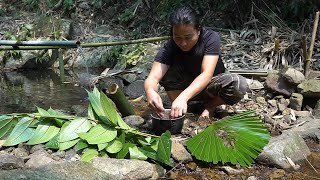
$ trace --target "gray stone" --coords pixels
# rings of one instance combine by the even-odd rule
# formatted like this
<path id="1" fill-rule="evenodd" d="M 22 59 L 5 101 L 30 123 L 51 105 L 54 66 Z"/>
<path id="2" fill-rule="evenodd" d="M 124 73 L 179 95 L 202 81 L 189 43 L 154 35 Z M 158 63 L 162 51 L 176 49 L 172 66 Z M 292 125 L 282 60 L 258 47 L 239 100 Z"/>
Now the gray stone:
<path id="1" fill-rule="evenodd" d="M 185 148 L 182 144 L 178 143 L 173 141 L 172 143 L 172 147 L 171 152 L 173 158 L 179 162 L 189 162 L 193 160 L 191 155 Z"/>
<path id="2" fill-rule="evenodd" d="M 262 153 L 261 152 L 257 158 L 257 161 L 263 164 L 267 164 L 268 165 L 286 169 L 291 167 L 291 166 L 286 157 L 290 158 L 294 162 L 305 159 L 305 157 L 306 157 L 311 154 L 311 153 L 308 147 L 302 137 L 297 133 L 293 131 L 287 131 L 279 136 L 271 138 L 267 146 L 265 146 Z"/>
<path id="3" fill-rule="evenodd" d="M 19 158 L 13 155 L 11 155 L 4 151 L 1 151 L 0 154 L 0 170 L 9 170 L 13 169 L 22 168 L 24 167 L 24 162 L 22 158 Z"/>
<path id="4" fill-rule="evenodd" d="M 30 154 L 31 154 L 37 151 L 45 151 L 44 146 L 45 145 L 39 144 L 32 146 L 32 148 L 30 150 Z"/>
<path id="5" fill-rule="evenodd" d="M 144 96 L 145 95 L 144 86 L 144 81 L 142 80 L 138 80 L 125 87 L 124 92 L 128 97 L 129 95 L 129 98 L 133 98 L 131 99 L 137 98 L 141 96 Z"/>
<path id="6" fill-rule="evenodd" d="M 151 178 L 152 179 L 160 179 L 164 177 L 166 172 L 166 171 L 162 166 L 155 164 L 153 164 L 153 174 Z"/>
<path id="7" fill-rule="evenodd" d="M 28 168 L 37 168 L 41 166 L 51 164 L 49 163 L 53 163 L 56 161 L 51 158 L 45 155 L 40 155 L 36 156 L 35 155 L 31 156 L 29 160 L 25 163 L 25 167 Z"/>
<path id="8" fill-rule="evenodd" d="M 111 175 L 117 179 L 148 179 L 152 177 L 154 173 L 154 169 L 152 164 L 145 161 L 137 160 L 119 159 L 107 158 L 97 157 L 92 160 L 93 167 L 95 167 Z"/>
<path id="9" fill-rule="evenodd" d="M 277 94 L 283 95 L 287 97 L 291 96 L 292 93 L 295 92 L 295 85 L 293 85 L 287 82 L 283 77 L 278 75 L 279 74 L 270 73 L 267 77 L 266 82 L 265 80 L 265 85 L 267 89 L 272 91 L 276 93 Z"/>
<path id="10" fill-rule="evenodd" d="M 246 79 L 249 86 L 249 89 L 252 90 L 259 90 L 264 88 L 263 84 L 259 81 L 257 80 Z"/>
<path id="11" fill-rule="evenodd" d="M 298 92 L 302 94 L 305 97 L 309 97 L 320 98 L 320 80 L 312 79 L 308 80 L 307 80 L 298 85 Z"/>
<path id="12" fill-rule="evenodd" d="M 34 169 L 20 170 L 0 171 L 0 175 L 1 179 L 8 180 L 30 179 L 35 180 L 65 180 L 69 179 L 84 180 L 98 180 L 113 179 L 117 179 L 117 178 L 100 170 L 95 168 L 89 163 L 78 161 L 79 162 L 66 163 L 52 164 Z"/>
<path id="13" fill-rule="evenodd" d="M 302 107 L 303 99 L 303 95 L 298 93 L 292 93 L 291 97 L 290 98 L 290 104 L 289 104 L 291 109 L 297 110 L 300 111 Z"/>
<path id="14" fill-rule="evenodd" d="M 318 100 L 313 111 L 313 115 L 317 118 L 320 118 L 320 100 Z"/>
<path id="15" fill-rule="evenodd" d="M 131 83 L 137 80 L 137 75 L 134 73 L 129 73 L 125 74 L 121 76 L 126 82 Z"/>
<path id="16" fill-rule="evenodd" d="M 267 103 L 264 97 L 258 96 L 260 97 L 256 97 L 256 102 L 259 104 L 263 105 L 267 105 Z"/>
<path id="17" fill-rule="evenodd" d="M 320 119 L 316 119 L 309 117 L 302 117 L 296 120 L 299 122 L 306 122 L 300 126 L 292 128 L 293 129 L 287 130 L 289 131 L 293 131 L 297 133 L 304 139 L 309 139 L 314 140 L 319 143 L 320 141 Z"/>
<path id="18" fill-rule="evenodd" d="M 135 115 L 129 115 L 131 116 L 127 116 L 122 119 L 129 125 L 129 126 L 135 128 L 139 128 L 143 123 L 144 125 L 145 121 L 142 117 Z"/>
<path id="19" fill-rule="evenodd" d="M 300 84 L 301 83 L 305 80 L 305 78 L 304 74 L 297 70 L 293 68 L 287 68 L 283 71 L 282 75 L 288 82 L 293 84 L 296 85 Z"/>
<path id="20" fill-rule="evenodd" d="M 13 152 L 16 157 L 20 157 L 23 158 L 28 156 L 29 154 L 29 152 L 23 147 L 19 147 L 15 149 L 14 148 Z"/>

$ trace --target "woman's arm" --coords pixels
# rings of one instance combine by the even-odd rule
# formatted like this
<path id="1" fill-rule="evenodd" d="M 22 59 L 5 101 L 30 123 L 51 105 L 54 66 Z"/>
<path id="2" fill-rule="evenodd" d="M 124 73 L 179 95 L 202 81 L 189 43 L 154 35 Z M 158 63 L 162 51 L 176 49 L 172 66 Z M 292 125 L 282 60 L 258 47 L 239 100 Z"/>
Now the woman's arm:
<path id="1" fill-rule="evenodd" d="M 158 86 L 158 84 L 167 71 L 168 71 L 169 67 L 168 65 L 157 62 L 154 62 L 154 63 L 150 72 L 147 78 L 144 83 L 144 87 L 146 94 L 148 103 L 151 108 L 156 112 L 158 116 L 162 117 L 163 115 L 164 109 L 161 98 L 157 92 Z"/>
<path id="2" fill-rule="evenodd" d="M 219 55 L 205 55 L 202 62 L 201 73 L 201 74 L 197 76 L 189 86 L 182 92 L 181 93 L 172 104 L 172 108 L 171 115 L 173 117 L 178 117 L 187 112 L 187 102 L 192 98 L 198 94 L 207 86 L 211 79 L 214 73 L 217 63 L 218 63 Z"/>

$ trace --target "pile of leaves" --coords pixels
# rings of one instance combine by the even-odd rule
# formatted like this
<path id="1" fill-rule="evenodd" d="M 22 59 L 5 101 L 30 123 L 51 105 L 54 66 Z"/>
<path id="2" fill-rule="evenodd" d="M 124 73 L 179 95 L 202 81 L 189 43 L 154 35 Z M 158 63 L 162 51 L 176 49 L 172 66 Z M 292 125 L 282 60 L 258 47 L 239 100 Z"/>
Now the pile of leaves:
<path id="1" fill-rule="evenodd" d="M 64 150 L 74 147 L 78 152 L 82 151 L 81 161 L 89 161 L 97 156 L 119 158 L 127 158 L 145 160 L 149 158 L 161 163 L 171 166 L 170 158 L 171 154 L 171 146 L 170 133 L 166 132 L 159 137 L 141 132 L 128 126 L 122 119 L 116 110 L 114 103 L 103 93 L 94 88 L 92 92 L 88 92 L 90 103 L 88 109 L 88 117 L 82 117 L 68 116 L 52 109 L 45 110 L 38 107 L 38 112 L 31 114 L 9 114 L 0 116 L 0 138 L 5 138 L 4 146 L 14 146 L 21 143 L 26 143 L 27 145 L 44 144 L 46 148 Z"/>

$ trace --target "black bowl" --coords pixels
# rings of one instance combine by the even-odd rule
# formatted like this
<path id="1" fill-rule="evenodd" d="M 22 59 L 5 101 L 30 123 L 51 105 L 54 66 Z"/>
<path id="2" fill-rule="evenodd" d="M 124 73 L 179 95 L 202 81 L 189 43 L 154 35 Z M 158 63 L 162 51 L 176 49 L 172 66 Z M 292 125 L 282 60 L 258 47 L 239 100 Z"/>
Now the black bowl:
<path id="1" fill-rule="evenodd" d="M 172 133 L 170 134 L 177 134 L 181 133 L 182 128 L 184 123 L 185 115 L 181 116 L 177 118 L 171 118 L 169 117 L 171 109 L 165 109 L 165 114 L 163 118 L 158 117 L 155 113 L 151 114 L 152 122 L 152 126 L 154 131 L 156 135 L 160 135 L 166 131 L 168 130 Z"/>

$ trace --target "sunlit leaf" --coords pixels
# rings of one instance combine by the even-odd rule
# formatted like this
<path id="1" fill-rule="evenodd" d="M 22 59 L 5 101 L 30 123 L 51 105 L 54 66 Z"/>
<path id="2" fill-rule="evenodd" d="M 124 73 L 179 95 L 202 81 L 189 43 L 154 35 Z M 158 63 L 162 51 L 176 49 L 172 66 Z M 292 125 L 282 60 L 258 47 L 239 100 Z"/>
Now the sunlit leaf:
<path id="1" fill-rule="evenodd" d="M 99 124 L 95 126 L 87 133 L 80 133 L 78 134 L 81 138 L 86 140 L 89 144 L 97 144 L 106 143 L 112 141 L 117 135 L 117 130 L 109 128 L 104 125 Z"/>
<path id="2" fill-rule="evenodd" d="M 80 138 L 73 140 L 69 141 L 61 142 L 59 142 L 59 150 L 64 150 L 68 149 L 72 147 L 79 142 Z"/>
<path id="3" fill-rule="evenodd" d="M 98 147 L 98 151 L 100 151 L 104 149 L 108 146 L 108 143 L 102 143 L 97 145 Z"/>
<path id="4" fill-rule="evenodd" d="M 59 149 L 59 139 L 60 133 L 59 133 L 54 137 L 50 140 L 50 141 L 45 144 L 46 149 L 47 148 L 54 149 Z"/>
<path id="5" fill-rule="evenodd" d="M 130 159 L 133 159 L 146 160 L 148 157 L 141 152 L 137 147 L 138 146 L 133 146 L 135 147 L 129 147 Z"/>
<path id="6" fill-rule="evenodd" d="M 60 128 L 58 128 L 51 123 L 40 123 L 37 127 L 32 137 L 27 143 L 27 144 L 31 145 L 44 143 L 49 141 L 50 140 L 58 134 L 60 130 Z"/>
<path id="7" fill-rule="evenodd" d="M 170 166 L 172 166 L 171 162 L 170 161 L 171 151 L 172 143 L 170 137 L 171 139 L 171 135 L 169 131 L 167 131 L 161 135 L 159 139 L 157 153 L 157 160 L 166 164 Z"/>
<path id="8" fill-rule="evenodd" d="M 97 150 L 93 149 L 89 149 L 86 151 L 85 152 L 81 157 L 80 160 L 83 161 L 88 162 L 92 160 L 93 158 L 97 157 L 99 153 L 98 152 Z"/>
<path id="9" fill-rule="evenodd" d="M 100 99 L 100 93 L 95 87 L 93 91 L 94 92 L 88 92 L 88 93 L 90 104 L 92 108 L 99 118 L 103 123 L 107 124 L 111 124 L 111 122 L 108 118 L 102 106 Z"/>
<path id="10" fill-rule="evenodd" d="M 2 115 L 1 117 L 0 115 L 0 138 L 1 138 L 7 134 L 11 128 L 13 123 L 13 117 L 11 116 Z"/>
<path id="11" fill-rule="evenodd" d="M 200 133 L 187 141 L 187 147 L 196 158 L 204 161 L 216 163 L 220 162 L 225 163 L 229 162 L 232 164 L 239 164 L 242 166 L 250 166 L 254 161 L 254 160 L 262 150 L 264 146 L 268 143 L 270 136 L 268 131 L 264 124 L 262 123 L 260 118 L 256 116 L 254 111 L 249 111 L 230 117 L 228 117 L 222 120 L 215 122 Z"/>
<path id="12" fill-rule="evenodd" d="M 34 119 L 29 117 L 23 117 L 16 125 L 7 139 L 3 146 L 11 146 L 16 145 L 29 140 L 33 135 L 33 133 L 34 129 L 28 127 L 33 123 Z"/>
<path id="13" fill-rule="evenodd" d="M 84 140 L 80 140 L 76 145 L 75 148 L 76 151 L 78 151 L 88 147 L 89 146 Z"/>
<path id="14" fill-rule="evenodd" d="M 107 152 L 111 153 L 114 154 L 112 153 L 116 153 L 118 152 L 122 149 L 123 145 L 119 140 L 115 140 L 111 142 L 110 142 L 106 148 Z"/>
<path id="15" fill-rule="evenodd" d="M 61 130 L 61 132 L 59 142 L 64 142 L 72 140 L 78 138 L 78 133 L 86 132 L 91 128 L 91 124 L 90 123 L 87 119 L 83 118 L 78 118 L 73 120 L 72 120 L 70 124 L 64 129 Z"/>

